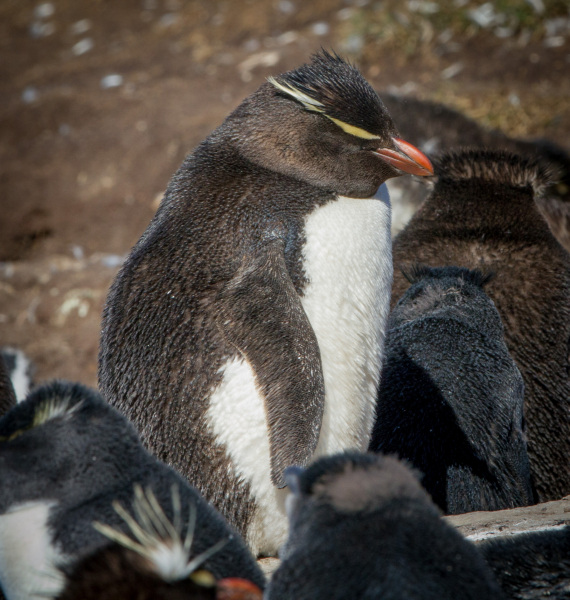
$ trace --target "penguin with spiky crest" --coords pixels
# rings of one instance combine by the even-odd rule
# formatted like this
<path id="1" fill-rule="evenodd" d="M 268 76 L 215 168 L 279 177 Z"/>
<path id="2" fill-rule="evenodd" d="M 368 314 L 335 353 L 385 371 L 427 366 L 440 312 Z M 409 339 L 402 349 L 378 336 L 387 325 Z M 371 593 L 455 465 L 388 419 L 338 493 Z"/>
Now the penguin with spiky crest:
<path id="1" fill-rule="evenodd" d="M 273 555 L 287 536 L 283 469 L 347 447 L 366 449 L 372 424 L 392 275 L 389 202 L 383 181 L 405 173 L 432 174 L 432 168 L 425 155 L 398 137 L 395 126 L 377 95 L 354 66 L 324 51 L 299 68 L 270 79 L 251 95 L 188 157 L 173 178 L 154 219 L 128 257 L 111 288 L 104 312 L 99 365 L 99 383 L 106 398 L 133 421 L 148 448 L 183 474 L 241 531 L 255 554 Z"/>
<path id="2" fill-rule="evenodd" d="M 463 538 L 459 532 L 441 519 L 439 512 L 411 470 L 393 457 L 369 454 L 346 453 L 319 459 L 305 470 L 292 467 L 285 472 L 292 495 L 287 500 L 290 523 L 289 537 L 280 555 L 282 562 L 272 577 L 266 590 L 265 600 L 343 600 L 349 598 L 372 600 L 406 600 L 419 597 L 423 600 L 487 599 L 500 600 L 503 596 L 492 573 L 472 544 Z"/>
<path id="3" fill-rule="evenodd" d="M 134 530 L 141 534 L 138 547 L 147 560 L 166 572 L 191 572 L 196 561 L 216 577 L 244 577 L 263 587 L 264 577 L 243 541 L 214 508 L 180 476 L 145 450 L 132 426 L 125 417 L 106 403 L 98 393 L 79 384 L 55 382 L 39 387 L 0 420 L 0 480 L 9 483 L 0 488 L 0 582 L 7 599 L 30 597 L 37 593 L 53 597 L 65 586 L 65 571 L 87 555 L 110 544 L 109 532 L 116 529 L 116 538 L 123 540 Z M 131 507 L 140 523 L 126 517 L 127 509 L 116 511 L 114 507 Z"/>
<path id="4" fill-rule="evenodd" d="M 430 267 L 414 265 L 404 273 L 411 284 L 390 315 L 386 333 L 385 356 L 370 450 L 398 456 L 408 461 L 423 474 L 422 483 L 436 504 L 448 515 L 483 510 L 498 510 L 533 504 L 529 462 L 523 426 L 524 383 L 521 375 L 507 349 L 499 313 L 484 290 L 493 275 L 458 267 Z"/>
<path id="5" fill-rule="evenodd" d="M 484 288 L 499 312 L 504 328 L 507 347 L 523 377 L 525 388 L 524 412 L 532 481 L 539 501 L 556 500 L 570 493 L 570 375 L 568 350 L 570 337 L 570 255 L 554 237 L 536 205 L 536 197 L 541 196 L 550 181 L 549 171 L 535 159 L 524 158 L 510 153 L 479 150 L 463 150 L 442 155 L 436 162 L 437 183 L 431 195 L 394 241 L 393 250 L 395 270 L 392 300 L 393 306 L 410 285 L 398 269 L 413 262 L 434 266 L 452 265 L 495 272 L 495 276 Z"/>
<path id="6" fill-rule="evenodd" d="M 262 600 L 262 591 L 258 586 L 242 578 L 226 578 L 217 581 L 211 572 L 201 568 L 204 563 L 222 549 L 230 541 L 225 537 L 197 556 L 193 554 L 193 540 L 196 524 L 196 507 L 191 502 L 184 532 L 180 494 L 177 487 L 172 487 L 173 522 L 168 518 L 150 487 L 144 490 L 138 483 L 135 488 L 132 514 L 117 501 L 113 502 L 113 508 L 126 524 L 128 532 L 97 521 L 93 523 L 94 528 L 113 542 L 96 550 L 69 568 L 63 568 L 65 575 L 65 585 L 57 600 L 85 600 L 103 598 L 107 600 L 181 600 L 185 599 L 206 600 L 244 600 L 244 590 L 255 600 Z"/>

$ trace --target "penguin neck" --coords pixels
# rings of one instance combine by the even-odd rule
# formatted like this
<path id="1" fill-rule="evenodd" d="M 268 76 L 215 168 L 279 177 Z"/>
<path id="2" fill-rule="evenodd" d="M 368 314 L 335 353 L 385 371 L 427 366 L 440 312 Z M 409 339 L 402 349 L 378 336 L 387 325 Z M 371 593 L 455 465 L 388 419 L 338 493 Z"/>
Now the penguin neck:
<path id="1" fill-rule="evenodd" d="M 351 448 L 366 450 L 373 421 L 376 395 L 382 361 L 385 327 L 388 314 L 393 271 L 390 228 L 391 208 L 387 189 L 384 183 L 373 198 L 362 199 L 339 196 L 335 200 L 313 210 L 305 219 L 303 258 L 303 264 L 307 282 L 301 297 L 302 304 L 317 338 L 320 350 L 325 384 L 325 409 L 316 455 L 327 454 Z"/>

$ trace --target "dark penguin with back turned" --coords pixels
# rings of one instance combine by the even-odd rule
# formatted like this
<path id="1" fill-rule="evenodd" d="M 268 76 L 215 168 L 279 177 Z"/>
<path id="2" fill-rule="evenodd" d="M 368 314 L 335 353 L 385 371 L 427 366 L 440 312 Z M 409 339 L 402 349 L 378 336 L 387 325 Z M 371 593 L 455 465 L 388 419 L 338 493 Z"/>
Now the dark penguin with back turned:
<path id="1" fill-rule="evenodd" d="M 532 479 L 539 501 L 559 499 L 570 492 L 570 369 L 568 352 L 570 336 L 570 255 L 556 240 L 539 211 L 535 201 L 549 181 L 547 170 L 535 160 L 520 157 L 509 153 L 473 150 L 444 154 L 436 164 L 437 183 L 432 194 L 394 241 L 393 249 L 395 270 L 392 303 L 396 303 L 410 285 L 398 268 L 415 261 L 432 266 L 454 265 L 494 272 L 495 276 L 484 289 L 493 301 L 502 319 L 507 346 L 523 377 L 525 386 L 524 414 Z"/>
<path id="2" fill-rule="evenodd" d="M 287 501 L 290 524 L 289 538 L 280 555 L 282 561 L 266 588 L 265 600 L 409 600 L 413 599 L 430 600 L 497 600 L 504 598 L 491 571 L 473 545 L 451 526 L 441 519 L 439 512 L 410 469 L 392 457 L 380 455 L 348 453 L 319 459 L 305 470 L 292 468 L 286 472 L 292 494 Z"/>
<path id="3" fill-rule="evenodd" d="M 492 277 L 475 270 L 456 267 L 433 268 L 416 265 L 405 273 L 411 285 L 390 314 L 386 332 L 385 355 L 370 451 L 399 455 L 423 474 L 422 483 L 436 504 L 447 514 L 495 510 L 530 505 L 533 501 L 529 462 L 523 426 L 524 382 L 505 344 L 503 328 L 498 311 L 483 289 Z"/>
<path id="4" fill-rule="evenodd" d="M 305 465 L 312 457 L 352 447 L 366 449 L 372 424 L 392 275 L 389 202 L 383 181 L 406 172 L 427 176 L 433 169 L 423 153 L 398 138 L 395 126 L 377 95 L 357 70 L 337 56 L 322 52 L 304 66 L 270 79 L 240 105 L 186 160 L 173 178 L 156 215 L 126 261 L 111 288 L 104 313 L 98 378 L 105 397 L 133 421 L 150 450 L 184 474 L 245 536 L 254 554 L 274 554 L 287 535 L 283 470 L 290 465 Z"/>
<path id="5" fill-rule="evenodd" d="M 244 577 L 263 587 L 264 577 L 243 541 L 214 508 L 180 476 L 145 450 L 131 424 L 95 392 L 79 384 L 54 382 L 38 388 L 0 420 L 0 500 L 0 583 L 8 600 L 56 594 L 65 586 L 65 571 L 85 556 L 136 531 L 150 532 L 142 538 L 148 550 L 147 559 L 157 565 L 157 569 L 168 574 L 191 572 L 194 559 L 204 552 L 211 553 L 199 562 L 216 577 Z M 189 545 L 183 543 L 189 533 Z M 141 522 L 137 529 L 134 520 Z"/>

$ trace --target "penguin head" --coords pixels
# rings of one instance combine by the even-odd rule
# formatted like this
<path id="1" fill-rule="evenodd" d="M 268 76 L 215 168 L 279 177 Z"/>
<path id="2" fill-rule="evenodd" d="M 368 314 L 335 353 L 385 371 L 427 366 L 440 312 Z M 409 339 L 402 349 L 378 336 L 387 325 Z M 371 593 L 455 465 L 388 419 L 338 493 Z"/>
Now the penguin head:
<path id="1" fill-rule="evenodd" d="M 70 500 L 115 480 L 119 481 L 133 464 L 148 464 L 144 459 L 145 452 L 139 442 L 136 432 L 126 419 L 104 401 L 98 393 L 80 384 L 56 381 L 37 388 L 22 402 L 9 411 L 0 421 L 0 479 L 11 482 L 0 491 L 0 513 L 9 508 L 12 504 L 36 500 Z"/>
<path id="2" fill-rule="evenodd" d="M 407 173 L 423 176 L 433 175 L 433 169 L 427 157 L 415 147 L 400 139 L 395 125 L 379 97 L 357 69 L 338 56 L 323 51 L 313 56 L 312 62 L 276 77 L 272 77 L 229 116 L 224 127 L 241 153 L 254 163 L 335 193 L 355 197 L 369 197 L 374 195 L 380 185 L 388 179 Z"/>
<path id="3" fill-rule="evenodd" d="M 226 545 L 230 538 L 223 538 L 199 554 L 194 551 L 197 511 L 195 506 L 190 502 L 188 518 L 182 514 L 182 499 L 176 484 L 171 487 L 172 519 L 169 518 L 150 487 L 143 489 L 138 483 L 134 489 L 132 511 L 127 510 L 117 501 L 113 502 L 114 509 L 125 523 L 128 532 L 96 521 L 92 524 L 98 531 L 110 540 L 109 544 L 88 555 L 77 563 L 64 567 L 66 584 L 58 600 L 74 600 L 94 598 L 152 600 L 212 599 L 219 600 L 262 600 L 262 590 L 250 581 L 235 577 L 217 580 L 208 568 L 208 560 Z"/>

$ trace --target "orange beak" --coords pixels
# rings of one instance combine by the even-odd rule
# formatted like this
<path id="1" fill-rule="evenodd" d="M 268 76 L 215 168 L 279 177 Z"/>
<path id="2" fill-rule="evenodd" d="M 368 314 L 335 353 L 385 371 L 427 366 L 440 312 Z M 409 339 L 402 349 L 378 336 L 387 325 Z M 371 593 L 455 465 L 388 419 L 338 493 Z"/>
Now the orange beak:
<path id="1" fill-rule="evenodd" d="M 217 582 L 217 600 L 262 600 L 263 594 L 259 587 L 247 580 L 234 577 L 228 577 Z"/>
<path id="2" fill-rule="evenodd" d="M 398 138 L 391 138 L 398 150 L 384 148 L 376 150 L 375 153 L 383 160 L 392 166 L 406 173 L 421 176 L 431 176 L 434 174 L 433 167 L 426 155 L 413 145 L 405 141 Z"/>

